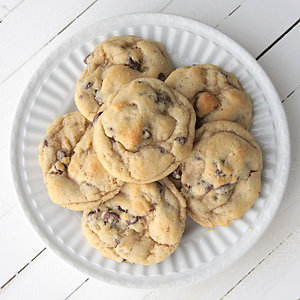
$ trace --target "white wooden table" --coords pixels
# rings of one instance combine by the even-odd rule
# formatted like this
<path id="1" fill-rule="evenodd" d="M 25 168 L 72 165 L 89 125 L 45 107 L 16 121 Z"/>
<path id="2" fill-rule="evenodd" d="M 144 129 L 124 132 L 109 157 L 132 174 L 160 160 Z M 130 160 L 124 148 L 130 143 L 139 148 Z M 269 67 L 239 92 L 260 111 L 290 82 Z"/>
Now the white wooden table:
<path id="1" fill-rule="evenodd" d="M 300 294 L 300 159 L 300 115 L 300 0 L 294 0 L 153 0 L 149 1 L 131 0 L 83 0 L 79 1 L 63 0 L 0 0 L 0 78 L 1 124 L 0 159 L 1 163 L 0 182 L 0 299 L 141 299 L 149 300 L 156 299 L 265 299 L 300 299 Z M 24 90 L 39 66 L 56 47 L 79 30 L 89 25 L 113 16 L 139 12 L 158 12 L 176 14 L 194 19 L 216 28 L 237 42 L 252 54 L 270 77 L 280 96 L 287 116 L 291 138 L 291 159 L 290 174 L 285 194 L 273 221 L 258 242 L 240 259 L 230 267 L 212 277 L 191 286 L 161 290 L 145 290 L 116 287 L 90 278 L 66 264 L 48 249 L 35 233 L 23 214 L 15 194 L 10 173 L 9 155 L 11 126 L 16 108 Z"/>

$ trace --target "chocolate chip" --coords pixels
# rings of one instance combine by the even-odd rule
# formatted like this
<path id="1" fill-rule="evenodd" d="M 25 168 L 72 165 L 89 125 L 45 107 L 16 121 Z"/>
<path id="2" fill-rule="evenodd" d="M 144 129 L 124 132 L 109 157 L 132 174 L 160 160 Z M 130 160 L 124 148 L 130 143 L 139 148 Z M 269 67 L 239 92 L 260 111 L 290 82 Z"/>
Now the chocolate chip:
<path id="1" fill-rule="evenodd" d="M 171 102 L 171 98 L 170 97 L 167 93 L 164 92 L 160 94 L 157 94 L 157 100 L 156 98 L 155 103 L 163 103 L 167 106 L 169 106 Z"/>
<path id="2" fill-rule="evenodd" d="M 194 159 L 198 161 L 203 160 L 199 155 L 195 154 Z"/>
<path id="3" fill-rule="evenodd" d="M 221 74 L 225 76 L 226 79 L 228 79 L 228 77 L 229 77 L 227 73 L 223 72 L 220 72 Z"/>
<path id="4" fill-rule="evenodd" d="M 213 185 L 211 184 L 207 184 L 205 187 L 205 192 L 208 193 L 213 189 Z"/>
<path id="5" fill-rule="evenodd" d="M 93 120 L 93 124 L 95 124 L 99 118 L 102 113 L 103 112 L 99 112 L 94 116 Z"/>
<path id="6" fill-rule="evenodd" d="M 222 185 L 216 188 L 217 191 L 224 194 L 229 194 L 232 190 L 232 184 L 228 183 L 223 185 Z"/>
<path id="7" fill-rule="evenodd" d="M 159 73 L 158 78 L 159 80 L 164 81 L 166 80 L 166 76 L 162 73 Z"/>
<path id="8" fill-rule="evenodd" d="M 215 171 L 215 175 L 218 175 L 219 176 L 223 174 L 223 170 L 216 169 L 218 170 Z"/>
<path id="9" fill-rule="evenodd" d="M 60 160 L 65 157 L 67 157 L 66 153 L 62 150 L 58 150 L 60 151 L 57 151 L 56 156 L 58 160 Z"/>
<path id="10" fill-rule="evenodd" d="M 127 214 L 128 210 L 124 209 L 121 207 L 121 206 L 117 206 L 118 210 L 122 212 L 126 212 Z"/>
<path id="11" fill-rule="evenodd" d="M 56 172 L 54 173 L 58 175 L 59 175 L 63 174 L 63 170 L 58 169 L 56 166 L 56 164 L 54 164 L 54 168 Z"/>
<path id="12" fill-rule="evenodd" d="M 143 138 L 146 139 L 150 138 L 152 134 L 151 133 L 149 130 L 145 129 L 144 131 L 143 129 Z"/>
<path id="13" fill-rule="evenodd" d="M 83 97 L 83 95 L 81 95 L 77 98 L 82 99 Z"/>
<path id="14" fill-rule="evenodd" d="M 182 145 L 186 143 L 187 138 L 185 137 L 179 137 L 175 138 L 175 141 L 178 141 L 181 145 L 182 143 Z"/>
<path id="15" fill-rule="evenodd" d="M 129 225 L 135 224 L 138 220 L 138 216 L 130 216 L 132 217 L 128 220 L 126 220 L 126 223 Z"/>
<path id="16" fill-rule="evenodd" d="M 158 146 L 157 148 L 159 149 L 162 154 L 167 154 L 168 153 L 167 150 L 166 150 L 162 147 Z"/>
<path id="17" fill-rule="evenodd" d="M 43 144 L 43 148 L 46 147 L 48 147 L 49 144 L 47 139 L 44 139 Z"/>
<path id="18" fill-rule="evenodd" d="M 182 174 L 181 167 L 179 166 L 178 168 L 173 171 L 172 176 L 173 178 L 178 180 L 180 179 Z"/>
<path id="19" fill-rule="evenodd" d="M 83 61 L 85 64 L 88 64 L 88 59 L 90 55 L 90 54 L 86 56 Z"/>
<path id="20" fill-rule="evenodd" d="M 88 217 L 95 214 L 97 212 L 93 210 L 94 211 L 90 211 L 87 215 Z"/>
<path id="21" fill-rule="evenodd" d="M 108 212 L 103 216 L 103 220 L 105 223 L 109 223 L 108 222 L 112 224 L 113 224 L 113 225 L 118 223 L 120 219 L 118 215 L 116 213 L 112 212 Z"/>
<path id="22" fill-rule="evenodd" d="M 83 85 L 83 89 L 87 90 L 88 89 L 94 84 L 91 82 L 89 82 Z"/>
<path id="23" fill-rule="evenodd" d="M 141 64 L 139 63 L 141 62 L 138 62 L 134 61 L 130 56 L 127 61 L 127 67 L 128 65 L 131 69 L 135 70 L 140 71 Z"/>
<path id="24" fill-rule="evenodd" d="M 120 244 L 120 240 L 116 239 L 115 240 L 116 244 L 119 245 Z"/>

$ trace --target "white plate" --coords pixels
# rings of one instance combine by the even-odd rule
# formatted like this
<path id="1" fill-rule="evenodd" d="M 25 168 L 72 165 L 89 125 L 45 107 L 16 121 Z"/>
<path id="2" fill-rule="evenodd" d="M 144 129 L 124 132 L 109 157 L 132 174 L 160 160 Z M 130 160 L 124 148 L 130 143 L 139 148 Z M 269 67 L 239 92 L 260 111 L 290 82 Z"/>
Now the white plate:
<path id="1" fill-rule="evenodd" d="M 116 17 L 90 26 L 79 32 L 59 47 L 41 66 L 28 84 L 16 112 L 11 138 L 11 167 L 16 191 L 21 205 L 29 221 L 48 247 L 64 260 L 87 275 L 115 285 L 143 288 L 162 288 L 190 284 L 216 274 L 236 261 L 250 249 L 261 236 L 273 218 L 283 196 L 289 172 L 290 148 L 288 126 L 282 105 L 275 89 L 267 76 L 256 61 L 240 46 L 223 34 L 208 26 L 186 18 L 171 15 L 143 13 Z M 264 163 L 262 175 L 262 193 L 251 209 L 240 219 L 233 222 L 228 227 L 218 227 L 208 230 L 188 219 L 185 232 L 178 248 L 168 259 L 156 265 L 146 266 L 119 264 L 103 257 L 86 242 L 81 229 L 81 213 L 68 210 L 52 203 L 47 194 L 38 162 L 38 144 L 42 140 L 49 125 L 55 118 L 68 112 L 76 110 L 73 98 L 75 84 L 85 66 L 82 61 L 85 56 L 90 53 L 99 42 L 114 35 L 134 35 L 144 38 L 157 40 L 164 44 L 175 67 L 196 63 L 210 63 L 215 64 L 235 74 L 252 98 L 254 115 L 251 131 L 262 150 Z"/>

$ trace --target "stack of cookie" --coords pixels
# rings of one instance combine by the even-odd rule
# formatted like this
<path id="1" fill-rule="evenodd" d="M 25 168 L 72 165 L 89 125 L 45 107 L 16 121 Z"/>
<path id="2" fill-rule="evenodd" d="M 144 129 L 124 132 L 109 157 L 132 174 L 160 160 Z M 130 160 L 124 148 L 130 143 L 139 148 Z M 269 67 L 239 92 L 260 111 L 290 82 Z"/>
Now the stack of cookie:
<path id="1" fill-rule="evenodd" d="M 106 257 L 116 261 L 148 265 L 158 263 L 173 253 L 179 244 L 185 227 L 186 213 L 201 226 L 227 225 L 232 221 L 242 216 L 252 205 L 260 193 L 260 174 L 262 166 L 261 151 L 249 131 L 252 120 L 252 107 L 251 100 L 235 76 L 214 65 L 199 65 L 182 67 L 175 70 L 163 45 L 155 41 L 145 40 L 132 36 L 110 38 L 100 43 L 84 61 L 88 65 L 76 84 L 75 102 L 79 111 L 60 116 L 50 125 L 40 145 L 39 161 L 50 198 L 55 203 L 72 210 L 83 211 L 83 231 L 90 244 Z"/>

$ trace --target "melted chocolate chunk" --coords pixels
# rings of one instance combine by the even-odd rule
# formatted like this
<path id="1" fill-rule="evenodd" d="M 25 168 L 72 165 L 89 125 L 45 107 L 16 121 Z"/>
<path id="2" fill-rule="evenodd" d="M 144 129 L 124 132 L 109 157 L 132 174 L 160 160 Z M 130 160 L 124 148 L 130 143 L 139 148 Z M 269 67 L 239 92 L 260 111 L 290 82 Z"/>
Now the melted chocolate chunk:
<path id="1" fill-rule="evenodd" d="M 95 214 L 97 212 L 93 210 L 91 211 L 87 214 L 88 217 Z"/>
<path id="2" fill-rule="evenodd" d="M 166 150 L 162 147 L 158 146 L 157 148 L 159 149 L 162 154 L 167 154 L 168 153 L 167 150 Z"/>
<path id="3" fill-rule="evenodd" d="M 214 172 L 216 173 L 214 174 L 219 176 L 223 174 L 223 171 L 218 169 Z"/>
<path id="4" fill-rule="evenodd" d="M 126 220 L 126 223 L 129 225 L 135 224 L 138 220 L 139 217 L 137 216 L 130 216 L 132 217 L 128 220 Z"/>
<path id="5" fill-rule="evenodd" d="M 94 84 L 91 82 L 89 82 L 85 84 L 84 83 L 83 87 L 86 91 L 88 89 Z"/>
<path id="6" fill-rule="evenodd" d="M 102 113 L 103 112 L 100 112 L 96 114 L 93 119 L 93 124 L 95 124 L 99 118 Z"/>
<path id="7" fill-rule="evenodd" d="M 135 70 L 140 71 L 141 64 L 139 63 L 141 62 L 138 62 L 134 61 L 130 56 L 127 61 L 127 67 L 128 65 L 131 69 Z"/>
<path id="8" fill-rule="evenodd" d="M 51 174 L 55 174 L 59 175 L 63 174 L 63 170 L 58 169 L 56 166 L 56 164 L 54 164 L 54 166 L 55 172 Z"/>
<path id="9" fill-rule="evenodd" d="M 112 212 L 108 212 L 103 216 L 103 220 L 105 223 L 109 223 L 108 222 L 114 225 L 115 224 L 117 224 L 120 220 L 119 216 L 116 213 Z"/>
<path id="10" fill-rule="evenodd" d="M 158 78 L 159 80 L 164 81 L 166 80 L 166 76 L 162 73 L 159 73 Z"/>
<path id="11" fill-rule="evenodd" d="M 88 64 L 88 59 L 90 55 L 90 54 L 86 56 L 83 61 L 85 64 Z"/>
<path id="12" fill-rule="evenodd" d="M 150 131 L 146 129 L 144 130 L 143 131 L 143 138 L 146 139 L 150 138 L 152 135 Z"/>
<path id="13" fill-rule="evenodd" d="M 180 165 L 178 168 L 173 171 L 172 176 L 174 179 L 180 180 L 181 178 L 182 173 Z"/>
<path id="14" fill-rule="evenodd" d="M 205 187 L 205 192 L 208 193 L 213 189 L 213 185 L 211 184 L 207 184 Z"/>
<path id="15" fill-rule="evenodd" d="M 162 103 L 166 105 L 167 106 L 169 106 L 171 103 L 171 99 L 169 95 L 166 93 L 164 92 L 160 94 L 157 94 L 157 100 L 156 98 L 155 103 Z"/>
<path id="16" fill-rule="evenodd" d="M 175 141 L 178 141 L 181 145 L 182 143 L 182 145 L 186 143 L 187 139 L 186 137 L 179 137 L 175 138 Z"/>
<path id="17" fill-rule="evenodd" d="M 119 205 L 118 207 L 117 207 L 119 211 L 124 212 L 126 212 L 127 214 L 128 210 L 124 209 Z"/>
<path id="18" fill-rule="evenodd" d="M 216 189 L 219 193 L 228 194 L 232 191 L 232 184 L 228 183 L 223 185 L 222 185 L 216 188 Z"/>
<path id="19" fill-rule="evenodd" d="M 43 148 L 46 147 L 48 147 L 49 144 L 47 139 L 44 139 L 43 144 Z"/>
<path id="20" fill-rule="evenodd" d="M 200 155 L 195 154 L 194 159 L 198 161 L 202 160 L 204 159 L 199 156 Z"/>

